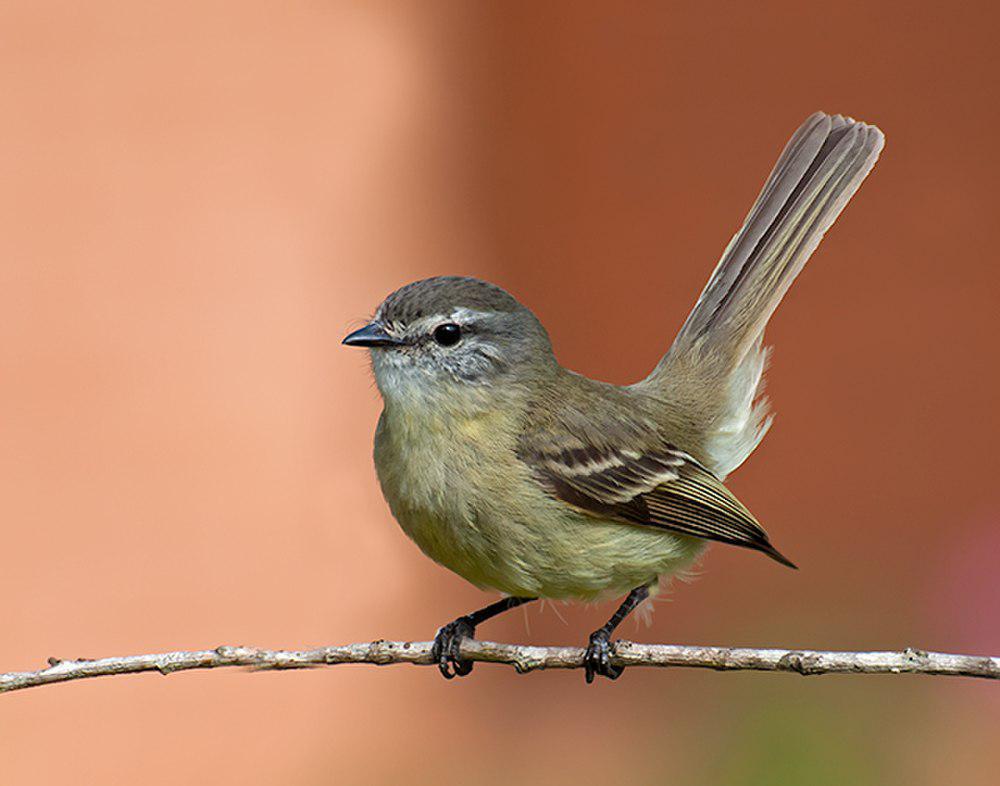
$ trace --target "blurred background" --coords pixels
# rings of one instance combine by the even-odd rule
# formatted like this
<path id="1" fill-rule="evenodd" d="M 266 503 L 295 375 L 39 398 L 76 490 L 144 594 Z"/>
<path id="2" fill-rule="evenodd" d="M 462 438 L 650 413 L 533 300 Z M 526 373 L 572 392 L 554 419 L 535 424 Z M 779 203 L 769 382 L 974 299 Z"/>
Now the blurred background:
<path id="1" fill-rule="evenodd" d="M 768 387 L 779 415 L 770 436 L 730 484 L 802 570 L 793 573 L 751 552 L 715 547 L 690 583 L 676 583 L 647 628 L 629 621 L 621 635 L 649 642 L 876 649 L 905 647 L 1000 654 L 1000 525 L 996 235 L 997 11 L 990 3 L 759 3 L 148 2 L 4 0 L 0 23 L 0 671 L 41 668 L 47 656 L 92 657 L 236 644 L 298 648 L 383 638 L 427 640 L 439 625 L 492 599 L 425 559 L 393 523 L 377 487 L 369 455 L 379 404 L 363 354 L 338 344 L 397 285 L 437 273 L 471 274 L 505 285 L 541 316 L 565 365 L 618 384 L 644 377 L 671 340 L 790 133 L 814 109 L 850 114 L 881 125 L 889 139 L 881 161 L 794 286 L 767 335 L 776 349 Z M 469 679 L 447 683 L 431 668 L 344 667 L 292 673 L 209 672 L 98 679 L 0 696 L 0 783 L 89 784 L 565 783 L 780 784 L 995 784 L 1000 695 L 992 683 L 940 678 L 824 677 L 636 669 L 587 688 L 580 672 L 529 674 L 481 664 Z M 529 607 L 483 626 L 484 639 L 579 644 L 612 610 L 610 605 Z"/>

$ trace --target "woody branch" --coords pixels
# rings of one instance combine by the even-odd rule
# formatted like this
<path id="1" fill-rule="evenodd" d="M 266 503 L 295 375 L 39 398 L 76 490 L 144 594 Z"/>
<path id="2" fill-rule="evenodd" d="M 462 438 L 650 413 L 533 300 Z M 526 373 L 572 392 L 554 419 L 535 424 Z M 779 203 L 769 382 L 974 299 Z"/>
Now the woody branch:
<path id="1" fill-rule="evenodd" d="M 899 651 L 868 652 L 738 648 L 732 647 L 649 644 L 618 641 L 612 663 L 621 666 L 684 667 L 731 671 L 739 670 L 789 672 L 804 675 L 841 674 L 925 674 L 1000 679 L 1000 657 L 939 653 L 909 648 Z M 261 670 L 295 669 L 343 664 L 432 664 L 431 642 L 376 641 L 300 651 L 263 649 L 240 646 L 221 646 L 214 649 L 80 660 L 49 659 L 49 667 L 38 671 L 0 673 L 0 693 L 38 686 L 95 677 L 157 671 L 164 675 L 185 670 L 239 667 Z M 571 669 L 583 666 L 584 650 L 577 647 L 546 647 L 468 640 L 461 643 L 461 657 L 474 661 L 507 664 L 522 673 L 542 669 Z"/>

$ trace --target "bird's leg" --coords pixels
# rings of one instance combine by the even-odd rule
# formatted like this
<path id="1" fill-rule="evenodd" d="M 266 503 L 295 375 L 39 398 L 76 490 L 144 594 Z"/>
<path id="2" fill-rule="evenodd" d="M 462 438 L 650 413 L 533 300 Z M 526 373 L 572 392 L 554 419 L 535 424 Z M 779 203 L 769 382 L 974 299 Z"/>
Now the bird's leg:
<path id="1" fill-rule="evenodd" d="M 610 640 L 611 635 L 620 623 L 641 603 L 649 597 L 649 585 L 643 585 L 632 590 L 606 624 L 591 634 L 584 658 L 586 683 L 592 683 L 596 673 L 614 680 L 622 673 L 623 667 L 613 665 L 610 660 L 614 648 Z"/>
<path id="2" fill-rule="evenodd" d="M 473 662 L 459 658 L 460 643 L 464 638 L 472 639 L 479 624 L 508 610 L 538 599 L 531 597 L 507 597 L 476 611 L 458 618 L 440 629 L 435 637 L 432 649 L 432 656 L 443 676 L 448 679 L 469 674 L 473 667 Z"/>

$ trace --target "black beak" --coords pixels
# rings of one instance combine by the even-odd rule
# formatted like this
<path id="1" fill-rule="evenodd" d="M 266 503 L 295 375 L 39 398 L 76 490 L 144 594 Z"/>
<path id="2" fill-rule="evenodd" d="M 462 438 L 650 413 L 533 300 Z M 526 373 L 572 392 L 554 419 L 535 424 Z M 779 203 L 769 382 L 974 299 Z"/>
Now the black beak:
<path id="1" fill-rule="evenodd" d="M 401 340 L 388 334 L 379 322 L 372 322 L 346 336 L 342 341 L 343 345 L 363 347 L 381 347 L 398 345 L 403 343 Z"/>

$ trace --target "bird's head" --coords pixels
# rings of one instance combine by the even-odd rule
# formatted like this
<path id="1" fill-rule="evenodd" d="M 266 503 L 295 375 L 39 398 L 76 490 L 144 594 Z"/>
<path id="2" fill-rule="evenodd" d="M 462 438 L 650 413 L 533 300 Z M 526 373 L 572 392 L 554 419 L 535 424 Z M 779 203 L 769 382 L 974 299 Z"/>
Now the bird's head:
<path id="1" fill-rule="evenodd" d="M 343 344 L 369 348 L 377 385 L 384 398 L 431 398 L 490 387 L 503 380 L 505 384 L 530 379 L 532 373 L 543 374 L 556 365 L 547 332 L 531 311 L 500 287 L 474 278 L 448 276 L 431 278 L 408 284 L 389 295 L 382 303 L 369 323 L 345 337 Z"/>

